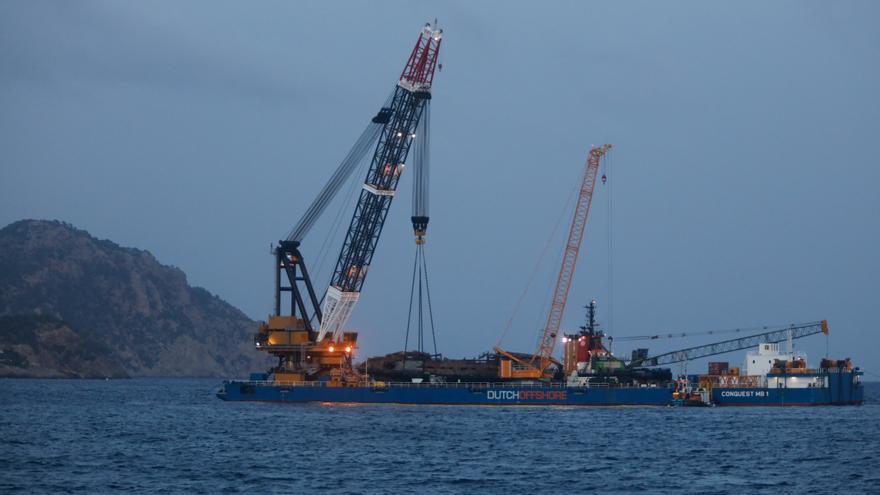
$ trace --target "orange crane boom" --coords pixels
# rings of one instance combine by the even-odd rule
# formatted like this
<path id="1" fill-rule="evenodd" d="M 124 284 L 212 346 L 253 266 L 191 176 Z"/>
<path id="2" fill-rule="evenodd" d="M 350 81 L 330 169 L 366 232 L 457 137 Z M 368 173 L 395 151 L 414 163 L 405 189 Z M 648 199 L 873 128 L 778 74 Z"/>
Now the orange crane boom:
<path id="1" fill-rule="evenodd" d="M 591 147 L 585 166 L 584 174 L 561 265 L 553 295 L 552 303 L 538 349 L 528 360 L 495 347 L 496 352 L 508 359 L 502 360 L 501 373 L 502 378 L 545 378 L 550 365 L 556 362 L 552 356 L 563 315 L 583 237 L 598 173 L 601 158 L 613 147 L 609 144 Z"/>

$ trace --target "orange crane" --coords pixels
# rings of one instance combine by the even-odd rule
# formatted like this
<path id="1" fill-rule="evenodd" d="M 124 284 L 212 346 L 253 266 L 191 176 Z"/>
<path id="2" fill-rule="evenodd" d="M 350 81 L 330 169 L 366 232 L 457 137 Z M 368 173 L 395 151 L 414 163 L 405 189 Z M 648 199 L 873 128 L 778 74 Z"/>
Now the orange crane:
<path id="1" fill-rule="evenodd" d="M 547 379 L 552 378 L 551 364 L 561 365 L 553 356 L 553 352 L 559 331 L 587 221 L 601 158 L 613 147 L 609 143 L 599 147 L 592 146 L 587 159 L 578 198 L 553 296 L 552 303 L 537 351 L 530 356 L 506 351 L 496 346 L 494 350 L 501 356 L 499 374 L 501 378 L 526 379 Z"/>

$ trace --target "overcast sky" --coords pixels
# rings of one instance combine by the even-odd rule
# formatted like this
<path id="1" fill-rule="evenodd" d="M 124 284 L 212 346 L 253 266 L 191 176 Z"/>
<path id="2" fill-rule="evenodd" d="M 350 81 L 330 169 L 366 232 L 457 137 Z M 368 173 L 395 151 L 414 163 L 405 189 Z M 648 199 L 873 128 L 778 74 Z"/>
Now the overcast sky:
<path id="1" fill-rule="evenodd" d="M 440 352 L 453 357 L 476 355 L 496 345 L 545 244 L 551 246 L 503 344 L 511 349 L 531 351 L 543 320 L 570 216 L 568 198 L 579 180 L 590 144 L 614 143 L 610 183 L 597 189 L 564 325 L 572 330 L 582 321 L 581 307 L 593 296 L 600 301 L 600 320 L 617 336 L 774 325 L 828 318 L 831 324 L 830 352 L 880 374 L 877 321 L 880 286 L 880 169 L 877 156 L 880 74 L 880 6 L 875 2 L 452 2 L 89 2 L 5 0 L 0 11 L 0 225 L 24 218 L 60 219 L 121 244 L 150 250 L 161 262 L 182 267 L 192 284 L 205 287 L 259 320 L 272 310 L 271 244 L 290 230 L 392 88 L 423 24 L 437 17 L 445 33 L 432 104 L 432 202 L 427 253 Z M 361 332 L 362 356 L 402 349 L 414 245 L 409 222 L 411 178 L 403 179 L 351 325 Z M 312 230 L 304 254 L 317 263 L 330 220 Z M 824 337 L 797 342 L 815 362 L 826 351 Z M 705 338 L 651 343 L 657 351 L 709 341 Z M 327 260 L 335 260 L 342 239 L 332 238 Z M 325 214 L 331 220 L 346 204 L 340 199 Z M 609 247 L 613 246 L 613 278 L 609 273 Z"/>

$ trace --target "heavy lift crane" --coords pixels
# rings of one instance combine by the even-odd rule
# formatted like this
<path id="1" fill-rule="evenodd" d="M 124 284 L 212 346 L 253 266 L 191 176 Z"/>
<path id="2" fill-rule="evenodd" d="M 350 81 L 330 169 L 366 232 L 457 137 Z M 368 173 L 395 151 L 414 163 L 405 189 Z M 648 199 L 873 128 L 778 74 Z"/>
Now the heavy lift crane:
<path id="1" fill-rule="evenodd" d="M 279 364 L 270 371 L 275 381 L 284 382 L 325 379 L 340 385 L 357 379 L 351 367 L 352 353 L 356 346 L 357 333 L 343 330 L 359 297 L 387 215 L 423 114 L 431 99 L 431 89 L 443 32 L 434 23 L 423 27 L 392 94 L 370 123 L 296 226 L 274 249 L 275 281 L 275 307 L 267 322 L 260 325 L 255 338 L 256 348 L 276 356 Z M 373 152 L 365 180 L 328 287 L 320 303 L 299 248 L 304 237 L 347 179 L 372 148 Z M 290 314 L 282 314 L 282 296 L 285 292 L 290 294 Z M 413 218 L 414 227 L 423 233 L 428 218 Z"/>
<path id="2" fill-rule="evenodd" d="M 499 371 L 500 378 L 509 379 L 551 379 L 554 373 L 550 365 L 562 366 L 552 355 L 559 331 L 587 221 L 601 158 L 613 147 L 609 143 L 598 147 L 594 146 L 590 149 L 564 253 L 562 262 L 553 294 L 552 302 L 537 351 L 530 356 L 506 351 L 497 346 L 493 349 L 501 356 Z"/>

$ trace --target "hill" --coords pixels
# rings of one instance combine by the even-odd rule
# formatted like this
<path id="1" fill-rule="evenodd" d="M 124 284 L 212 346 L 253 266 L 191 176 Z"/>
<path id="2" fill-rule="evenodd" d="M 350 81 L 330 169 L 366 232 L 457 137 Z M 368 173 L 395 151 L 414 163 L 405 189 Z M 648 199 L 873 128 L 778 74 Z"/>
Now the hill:
<path id="1" fill-rule="evenodd" d="M 160 264 L 148 251 L 120 246 L 110 241 L 96 239 L 87 232 L 58 221 L 22 220 L 0 229 L 0 376 L 63 377 L 145 376 L 220 377 L 242 376 L 267 366 L 266 358 L 253 351 L 252 336 L 257 324 L 236 308 L 202 288 L 189 286 L 184 273 L 178 268 Z"/>

